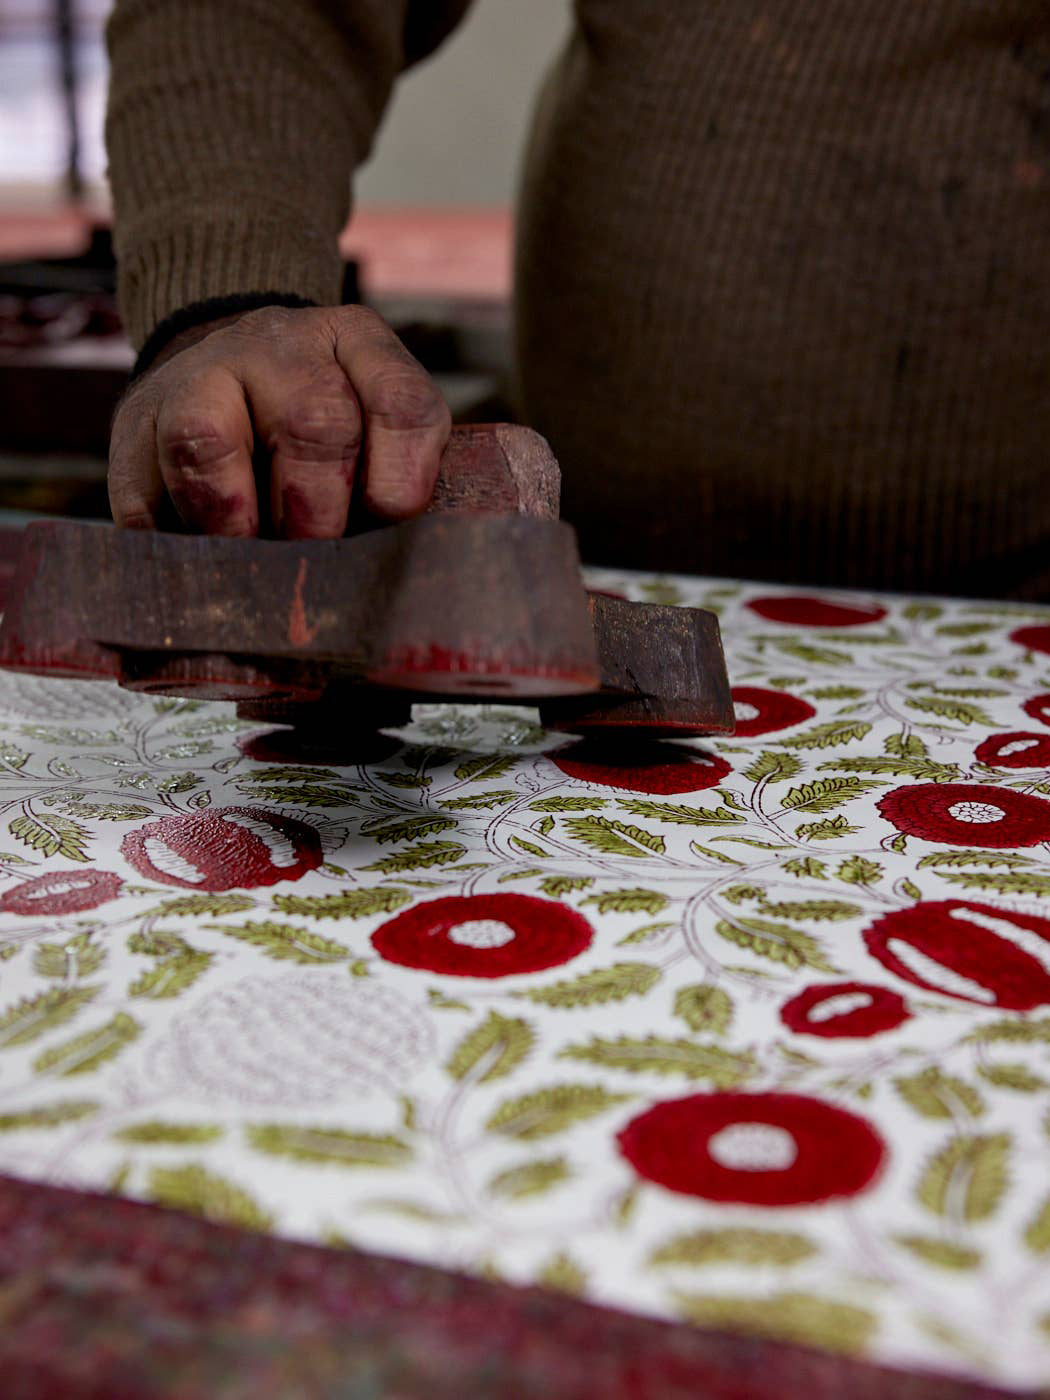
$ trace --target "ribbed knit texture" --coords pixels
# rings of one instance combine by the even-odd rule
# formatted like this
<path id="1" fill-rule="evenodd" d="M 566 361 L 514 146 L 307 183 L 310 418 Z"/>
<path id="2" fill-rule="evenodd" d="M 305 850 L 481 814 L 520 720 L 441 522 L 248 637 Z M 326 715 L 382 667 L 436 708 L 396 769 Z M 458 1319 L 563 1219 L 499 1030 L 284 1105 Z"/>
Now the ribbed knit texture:
<path id="1" fill-rule="evenodd" d="M 563 468 L 565 512 L 580 531 L 585 555 L 606 561 L 791 581 L 1050 599 L 1050 6 L 1035 0 L 577 0 L 575 34 L 547 81 L 524 176 L 518 255 L 517 339 L 522 403 L 529 419 L 550 438 Z M 339 294 L 335 238 L 347 210 L 348 175 L 363 159 L 398 71 L 442 37 L 466 6 L 401 0 L 120 0 L 110 29 L 114 84 L 108 125 L 123 309 L 136 342 L 181 304 L 264 286 L 331 303 Z"/>

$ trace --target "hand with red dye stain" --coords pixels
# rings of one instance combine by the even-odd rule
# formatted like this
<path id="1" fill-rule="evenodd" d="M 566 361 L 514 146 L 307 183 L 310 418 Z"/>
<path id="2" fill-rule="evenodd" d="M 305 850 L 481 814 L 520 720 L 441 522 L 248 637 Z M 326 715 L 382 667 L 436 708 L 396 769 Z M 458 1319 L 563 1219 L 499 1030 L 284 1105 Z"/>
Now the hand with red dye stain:
<path id="1" fill-rule="evenodd" d="M 121 401 L 112 426 L 108 491 L 116 524 L 132 528 L 157 528 L 168 495 L 185 526 L 200 533 L 250 537 L 268 529 L 285 538 L 336 538 L 344 534 L 355 481 L 363 506 L 379 519 L 398 520 L 418 514 L 428 505 L 451 426 L 449 411 L 434 383 L 380 317 L 363 307 L 293 309 L 269 307 L 217 320 L 176 337 Z"/>

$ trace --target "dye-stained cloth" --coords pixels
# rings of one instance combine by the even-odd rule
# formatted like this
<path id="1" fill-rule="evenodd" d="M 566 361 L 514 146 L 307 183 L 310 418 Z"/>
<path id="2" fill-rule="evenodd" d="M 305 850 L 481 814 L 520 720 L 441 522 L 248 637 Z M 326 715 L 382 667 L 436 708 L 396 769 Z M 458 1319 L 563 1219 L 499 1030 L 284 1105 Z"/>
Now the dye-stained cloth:
<path id="1" fill-rule="evenodd" d="M 1050 1372 L 1050 608 L 838 593 L 601 571 L 593 584 L 628 596 L 711 606 L 720 612 L 740 725 L 733 739 L 604 749 L 541 730 L 528 711 L 421 706 L 406 731 L 327 742 L 236 720 L 231 707 L 138 696 L 107 686 L 0 675 L 0 1171 L 29 1179 L 110 1190 L 285 1236 L 390 1253 L 520 1282 L 536 1280 L 631 1310 L 844 1349 L 883 1362 L 1032 1387 Z"/>

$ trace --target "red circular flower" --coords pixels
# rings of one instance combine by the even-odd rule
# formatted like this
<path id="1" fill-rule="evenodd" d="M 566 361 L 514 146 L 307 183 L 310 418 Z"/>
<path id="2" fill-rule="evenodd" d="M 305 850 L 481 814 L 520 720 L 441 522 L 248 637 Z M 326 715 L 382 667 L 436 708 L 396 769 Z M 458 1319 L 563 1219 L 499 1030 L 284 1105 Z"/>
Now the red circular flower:
<path id="1" fill-rule="evenodd" d="M 1031 718 L 1050 726 L 1050 693 L 1046 693 L 1031 698 L 1023 703 L 1022 709 Z"/>
<path id="2" fill-rule="evenodd" d="M 1050 654 L 1050 625 L 1034 625 L 1019 628 L 1009 634 L 1009 639 L 1031 651 Z"/>
<path id="3" fill-rule="evenodd" d="M 540 971 L 566 962 L 582 953 L 591 943 L 594 929 L 580 913 L 558 902 L 517 894 L 503 893 L 465 897 L 448 897 L 425 901 L 403 912 L 381 925 L 371 937 L 377 953 L 388 961 L 423 970 L 466 977 L 495 978 Z"/>
<path id="4" fill-rule="evenodd" d="M 780 1012 L 781 1019 L 791 1031 L 829 1038 L 853 1038 L 868 1037 L 894 1029 L 911 1017 L 904 999 L 899 994 L 875 985 L 855 982 L 809 987 L 783 1005 Z"/>
<path id="5" fill-rule="evenodd" d="M 863 625 L 881 620 L 887 615 L 887 608 L 875 605 L 848 605 L 832 603 L 824 599 L 807 596 L 768 596 L 749 600 L 747 606 L 764 618 L 772 621 L 793 625 L 831 627 L 839 628 Z"/>
<path id="6" fill-rule="evenodd" d="M 322 863 L 323 856 L 317 830 L 303 822 L 272 811 L 250 807 L 233 807 L 186 815 L 162 817 L 125 836 L 121 849 L 124 856 L 135 869 L 148 878 L 184 888 L 213 892 L 268 885 L 298 879 Z"/>
<path id="7" fill-rule="evenodd" d="M 277 728 L 239 739 L 238 746 L 245 757 L 258 762 L 291 765 L 303 764 L 327 767 L 343 767 L 384 762 L 402 746 L 401 742 L 378 732 L 365 731 L 340 738 L 329 735 L 315 736 L 294 728 Z"/>
<path id="8" fill-rule="evenodd" d="M 978 761 L 993 767 L 1020 768 L 1042 768 L 1050 766 L 1050 735 L 1021 731 L 1016 731 L 989 736 L 976 747 L 975 756 Z"/>
<path id="9" fill-rule="evenodd" d="M 652 741 L 634 740 L 612 744 L 588 738 L 549 755 L 558 768 L 570 777 L 587 782 L 639 793 L 668 795 L 699 791 L 716 786 L 731 770 L 729 763 L 715 755 Z"/>
<path id="10" fill-rule="evenodd" d="M 916 986 L 973 1003 L 1023 1012 L 1050 1003 L 1050 919 L 975 902 L 951 900 L 925 902 L 881 916 L 863 934 L 868 949 L 889 971 Z"/>
<path id="11" fill-rule="evenodd" d="M 985 784 L 923 784 L 895 789 L 881 798 L 876 805 L 882 816 L 903 832 L 932 842 L 988 848 L 1031 846 L 1050 840 L 1050 802 L 1030 795 Z"/>
<path id="12" fill-rule="evenodd" d="M 752 737 L 784 729 L 814 717 L 818 711 L 803 699 L 780 691 L 739 685 L 731 690 L 736 716 L 735 737 Z"/>
<path id="13" fill-rule="evenodd" d="M 821 1100 L 796 1094 L 728 1092 L 695 1095 L 658 1104 L 631 1121 L 617 1138 L 621 1152 L 641 1176 L 672 1191 L 716 1201 L 766 1206 L 791 1206 L 856 1195 L 872 1183 L 885 1160 L 886 1146 L 868 1121 Z"/>
<path id="14" fill-rule="evenodd" d="M 124 882 L 118 875 L 109 872 L 82 869 L 73 871 L 54 871 L 26 880 L 0 897 L 0 911 L 21 915 L 66 915 L 93 909 L 111 900 L 117 896 Z"/>

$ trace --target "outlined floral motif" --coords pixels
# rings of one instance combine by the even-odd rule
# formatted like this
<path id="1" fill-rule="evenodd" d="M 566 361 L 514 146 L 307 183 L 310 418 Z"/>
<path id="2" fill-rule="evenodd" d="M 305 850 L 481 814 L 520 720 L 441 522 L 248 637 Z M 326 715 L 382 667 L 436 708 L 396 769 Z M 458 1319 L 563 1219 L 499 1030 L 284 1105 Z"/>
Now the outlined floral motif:
<path id="1" fill-rule="evenodd" d="M 777 1207 L 816 1203 L 859 1194 L 873 1183 L 886 1158 L 886 1146 L 869 1121 L 821 1100 L 796 1094 L 728 1092 L 696 1095 L 657 1104 L 629 1123 L 618 1136 L 619 1148 L 640 1176 L 676 1192 L 722 1202 Z"/>
<path id="2" fill-rule="evenodd" d="M 1044 1182 L 1050 1112 L 1050 729 L 1050 610 L 1033 605 L 863 596 L 600 571 L 590 581 L 620 595 L 718 610 L 739 720 L 736 734 L 609 753 L 542 730 L 535 710 L 424 704 L 398 732 L 318 734 L 237 719 L 232 707 L 0 673 L 0 1171 L 128 1194 L 251 1228 L 574 1290 L 618 1306 L 865 1354 L 885 1363 L 1034 1388 L 1050 1373 L 1050 1190 Z"/>

